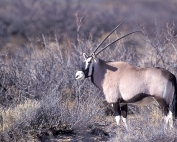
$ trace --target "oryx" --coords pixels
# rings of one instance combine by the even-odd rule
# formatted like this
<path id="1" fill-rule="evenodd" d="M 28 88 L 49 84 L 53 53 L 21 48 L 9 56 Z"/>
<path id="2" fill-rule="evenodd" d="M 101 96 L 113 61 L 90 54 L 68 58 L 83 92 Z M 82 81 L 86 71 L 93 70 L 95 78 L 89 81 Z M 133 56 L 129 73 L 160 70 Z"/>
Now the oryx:
<path id="1" fill-rule="evenodd" d="M 157 101 L 159 105 L 163 110 L 165 116 L 166 126 L 169 122 L 170 127 L 173 127 L 173 121 L 172 116 L 177 117 L 177 94 L 176 77 L 172 73 L 167 70 L 158 67 L 148 68 L 140 68 L 132 65 L 126 62 L 107 62 L 96 57 L 102 51 L 112 44 L 126 36 L 138 31 L 136 31 L 123 36 L 111 43 L 106 46 L 98 52 L 96 53 L 97 50 L 108 37 L 119 27 L 123 23 L 121 23 L 100 43 L 90 56 L 88 56 L 83 52 L 84 62 L 82 69 L 76 73 L 75 77 L 77 80 L 86 78 L 91 77 L 92 83 L 96 86 L 102 91 L 105 96 L 107 102 L 112 104 L 114 111 L 114 113 L 117 124 L 119 124 L 121 116 L 127 128 L 126 120 L 127 114 L 127 104 L 144 105 L 148 104 L 153 101 Z M 172 112 L 169 107 L 170 101 L 173 97 L 172 108 Z"/>

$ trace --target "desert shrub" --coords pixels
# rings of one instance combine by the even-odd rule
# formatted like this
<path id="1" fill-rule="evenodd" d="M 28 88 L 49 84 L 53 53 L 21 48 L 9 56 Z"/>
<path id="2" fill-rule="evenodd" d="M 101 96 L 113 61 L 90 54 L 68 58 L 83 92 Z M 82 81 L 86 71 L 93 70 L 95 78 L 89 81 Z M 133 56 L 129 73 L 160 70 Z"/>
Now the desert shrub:
<path id="1" fill-rule="evenodd" d="M 47 136 L 51 136 L 63 133 L 71 133 L 75 130 L 86 127 L 95 123 L 105 124 L 108 122 L 104 118 L 106 117 L 104 111 L 106 107 L 103 95 L 88 80 L 76 82 L 74 77 L 76 69 L 79 69 L 82 62 L 82 52 L 91 53 L 101 39 L 105 36 L 103 31 L 102 37 L 97 41 L 90 32 L 86 37 L 85 35 L 84 26 L 84 19 L 78 15 L 76 15 L 76 20 L 74 34 L 76 42 L 69 38 L 66 38 L 67 44 L 60 44 L 58 36 L 53 33 L 53 37 L 46 38 L 45 33 L 39 36 L 35 43 L 32 39 L 30 44 L 23 45 L 24 47 L 19 48 L 14 52 L 8 53 L 8 50 L 1 54 L 0 79 L 0 90 L 1 120 L 1 141 L 31 141 L 38 138 L 42 139 Z M 131 36 L 120 41 L 110 47 L 99 55 L 100 58 L 113 61 L 126 61 L 134 65 L 144 67 L 160 66 L 165 68 L 176 74 L 176 47 L 176 43 L 174 37 L 174 24 L 167 24 L 167 27 L 161 30 L 156 26 L 155 38 L 150 38 L 146 32 L 146 28 L 143 26 L 144 35 Z M 150 130 L 157 130 L 143 123 L 152 109 L 147 109 L 139 111 L 142 115 L 142 117 L 135 117 L 128 121 L 132 126 L 136 126 L 127 138 L 117 137 L 115 139 L 128 141 L 130 138 L 135 141 L 139 139 L 142 132 L 144 137 L 141 140 L 149 140 L 148 135 Z M 121 35 L 125 33 L 121 31 L 111 36 L 104 44 L 105 45 Z M 161 118 L 158 123 L 154 122 L 155 115 L 159 112 L 154 112 L 148 123 L 152 123 L 156 125 L 162 122 Z M 118 130 L 124 135 L 124 131 L 118 127 Z M 88 32 L 91 26 L 87 26 L 85 30 Z M 158 131 L 158 135 L 161 136 L 163 131 Z M 156 138 L 157 133 L 154 133 L 152 137 Z M 42 22 L 47 24 L 46 19 Z M 95 24 L 100 24 L 100 21 L 93 20 L 99 22 Z M 135 108 L 134 113 L 136 114 L 137 110 Z M 106 17 L 111 17 L 108 13 Z M 163 127 L 160 124 L 158 128 Z M 17 3 L 22 5 L 25 3 Z M 135 134 L 135 128 L 137 132 L 135 136 Z M 68 7 L 65 7 L 65 12 Z"/>
<path id="2" fill-rule="evenodd" d="M 0 44 L 2 49 L 6 47 L 14 47 L 14 43 L 20 45 L 27 42 L 32 41 L 34 42 L 36 38 L 38 38 L 43 34 L 52 38 L 54 35 L 59 33 L 60 37 L 59 38 L 60 42 L 66 42 L 66 37 L 70 38 L 73 42 L 77 42 L 76 36 L 77 26 L 75 21 L 75 17 L 78 13 L 84 17 L 85 25 L 86 26 L 82 27 L 83 31 L 82 36 L 88 38 L 91 32 L 95 42 L 103 34 L 109 31 L 121 21 L 126 18 L 128 24 L 124 25 L 125 29 L 133 29 L 138 22 L 142 21 L 148 25 L 148 30 L 151 34 L 153 30 L 153 20 L 158 17 L 162 17 L 159 21 L 158 26 L 162 25 L 168 21 L 174 20 L 176 9 L 172 6 L 177 4 L 174 0 L 170 2 L 170 4 L 163 0 L 161 3 L 154 1 L 147 4 L 149 2 L 140 1 L 136 0 L 133 2 L 130 0 L 118 0 L 120 1 L 113 0 L 109 1 L 91 0 L 89 2 L 85 1 L 75 0 L 52 0 L 48 2 L 44 0 L 36 0 L 38 1 L 30 0 L 9 0 L 5 1 L 0 1 L 0 35 L 1 39 Z M 146 9 L 147 12 L 138 12 Z M 156 10 L 151 10 L 154 6 Z M 162 9 L 163 7 L 163 12 L 157 9 Z M 130 8 L 129 5 L 133 5 Z"/>
<path id="3" fill-rule="evenodd" d="M 57 39 L 51 47 L 43 35 L 41 43 L 44 43 L 44 47 L 40 50 L 33 48 L 33 44 L 26 47 L 24 52 L 20 49 L 6 62 L 2 61 L 1 72 L 1 95 L 0 99 L 2 124 L 1 133 L 1 137 L 2 141 L 24 141 L 28 139 L 32 140 L 33 139 L 42 138 L 46 136 L 54 135 L 62 133 L 70 133 L 77 129 L 89 126 L 91 124 L 98 122 L 104 123 L 103 117 L 105 107 L 103 103 L 103 97 L 97 89 L 87 81 L 81 82 L 76 82 L 75 77 L 75 72 L 78 65 L 77 59 L 82 60 L 79 56 L 71 52 L 65 57 L 63 56 L 67 53 L 63 53 Z M 84 46 L 80 44 L 78 49 Z"/>

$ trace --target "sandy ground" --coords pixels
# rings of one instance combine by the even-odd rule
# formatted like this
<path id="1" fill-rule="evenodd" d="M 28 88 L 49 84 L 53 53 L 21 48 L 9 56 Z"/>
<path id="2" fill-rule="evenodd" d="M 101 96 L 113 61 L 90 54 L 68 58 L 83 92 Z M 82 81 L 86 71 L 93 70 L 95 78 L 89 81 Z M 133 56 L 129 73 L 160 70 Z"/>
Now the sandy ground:
<path id="1" fill-rule="evenodd" d="M 90 129 L 88 128 L 77 130 L 73 133 L 69 134 L 60 134 L 56 136 L 53 136 L 43 137 L 44 138 L 40 141 L 45 142 L 99 142 L 97 141 L 105 142 L 109 141 L 111 138 L 111 137 L 115 136 L 115 132 L 116 127 L 114 128 L 109 127 L 111 126 L 110 125 L 108 126 L 95 126 L 94 128 Z M 115 129 L 111 132 L 108 131 L 111 128 L 112 130 Z"/>
<path id="2" fill-rule="evenodd" d="M 113 116 L 107 116 L 108 124 L 105 126 L 96 125 L 91 128 L 85 128 L 75 131 L 71 134 L 60 134 L 56 136 L 52 137 L 47 137 L 40 141 L 45 142 L 138 142 L 136 141 L 142 142 L 146 141 L 147 142 L 155 142 L 153 141 L 160 142 L 176 142 L 177 140 L 177 124 L 175 120 L 174 124 L 174 128 L 165 130 L 164 127 L 164 123 L 163 118 L 160 118 L 160 114 L 159 113 L 159 118 L 156 120 L 151 116 L 147 118 L 149 114 L 148 113 L 143 114 L 138 114 L 137 116 L 133 115 L 128 116 L 128 121 L 129 130 L 126 129 L 122 121 L 121 122 L 119 126 L 117 126 Z M 144 115 L 143 117 L 141 116 Z"/>

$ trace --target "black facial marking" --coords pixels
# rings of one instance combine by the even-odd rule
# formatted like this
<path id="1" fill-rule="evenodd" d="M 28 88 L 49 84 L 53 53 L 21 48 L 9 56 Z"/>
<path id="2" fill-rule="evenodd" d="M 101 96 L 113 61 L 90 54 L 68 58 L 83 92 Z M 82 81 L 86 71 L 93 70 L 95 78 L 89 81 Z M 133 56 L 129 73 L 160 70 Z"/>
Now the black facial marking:
<path id="1" fill-rule="evenodd" d="M 82 71 L 84 71 L 85 67 L 85 63 L 86 62 L 82 63 L 81 68 Z"/>
<path id="2" fill-rule="evenodd" d="M 84 73 L 86 79 L 87 78 L 89 77 L 88 73 L 89 75 L 89 69 L 91 61 L 89 64 L 87 68 L 85 69 L 86 64 L 85 66 L 86 62 L 84 62 L 81 67 L 81 69 Z"/>
<path id="3" fill-rule="evenodd" d="M 95 84 L 94 81 L 93 75 L 94 73 L 94 67 L 93 67 L 91 76 L 91 80 L 93 84 Z"/>

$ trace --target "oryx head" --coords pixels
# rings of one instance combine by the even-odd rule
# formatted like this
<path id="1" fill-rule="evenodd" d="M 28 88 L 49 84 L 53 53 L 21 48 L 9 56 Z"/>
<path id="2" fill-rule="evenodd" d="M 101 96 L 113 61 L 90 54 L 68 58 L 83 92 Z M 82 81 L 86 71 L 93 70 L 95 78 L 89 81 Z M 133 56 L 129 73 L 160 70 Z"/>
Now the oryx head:
<path id="1" fill-rule="evenodd" d="M 86 53 L 83 53 L 84 62 L 83 63 L 82 68 L 81 70 L 76 72 L 75 78 L 78 80 L 78 79 L 82 79 L 87 78 L 91 76 L 93 72 L 93 66 L 94 60 L 96 63 L 96 57 L 95 59 L 96 55 L 97 55 L 105 49 L 114 43 L 123 38 L 127 36 L 136 32 L 141 32 L 139 31 L 135 31 L 125 35 L 117 39 L 111 43 L 107 45 L 99 51 L 96 54 L 96 52 L 98 49 L 109 36 L 123 23 L 125 22 L 123 22 L 121 23 L 109 33 L 106 37 L 96 48 L 92 53 L 90 56 L 86 55 Z"/>
<path id="2" fill-rule="evenodd" d="M 83 63 L 80 71 L 77 71 L 76 75 L 75 76 L 76 79 L 82 79 L 90 77 L 92 75 L 93 67 L 93 62 L 95 61 L 95 57 L 93 53 L 91 56 L 86 55 L 86 53 L 83 53 L 83 57 L 84 61 Z"/>

